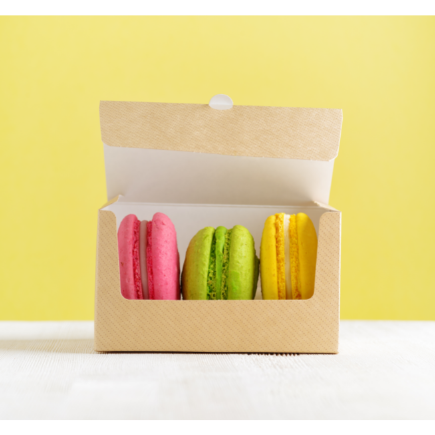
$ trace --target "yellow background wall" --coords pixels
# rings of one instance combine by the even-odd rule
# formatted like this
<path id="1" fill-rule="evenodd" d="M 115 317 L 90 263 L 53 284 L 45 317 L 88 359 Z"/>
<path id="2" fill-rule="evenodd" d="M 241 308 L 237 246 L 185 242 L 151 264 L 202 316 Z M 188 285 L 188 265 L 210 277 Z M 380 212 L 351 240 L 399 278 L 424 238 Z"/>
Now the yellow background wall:
<path id="1" fill-rule="evenodd" d="M 0 180 L 2 202 L 0 220 L 0 320 L 24 320 L 92 319 L 97 210 L 106 200 L 103 153 L 99 127 L 98 101 L 105 100 L 205 103 L 216 93 L 229 94 L 236 104 L 343 108 L 344 120 L 340 152 L 336 161 L 330 203 L 343 212 L 342 275 L 341 315 L 345 319 L 435 319 L 435 233 L 434 229 L 435 145 L 435 17 L 1 17 L 0 24 Z"/>

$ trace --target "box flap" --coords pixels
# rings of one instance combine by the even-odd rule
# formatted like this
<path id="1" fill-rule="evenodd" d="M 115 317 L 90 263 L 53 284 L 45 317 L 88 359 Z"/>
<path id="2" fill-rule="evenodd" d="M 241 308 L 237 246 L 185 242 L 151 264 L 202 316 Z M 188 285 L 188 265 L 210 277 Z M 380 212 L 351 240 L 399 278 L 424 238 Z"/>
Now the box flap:
<path id="1" fill-rule="evenodd" d="M 342 119 L 342 111 L 337 109 L 319 109 L 237 106 L 224 110 L 218 110 L 206 105 L 116 102 L 101 102 L 100 109 L 102 137 L 104 148 L 108 199 L 121 194 L 125 201 L 134 202 L 205 204 L 275 205 L 298 204 L 315 201 L 328 204 L 334 160 L 338 152 Z"/>
<path id="2" fill-rule="evenodd" d="M 175 104 L 103 101 L 99 104 L 102 136 L 103 143 L 110 146 L 196 152 L 236 156 L 242 156 L 329 161 L 335 158 L 338 153 L 342 121 L 342 109 L 327 109 L 249 106 L 234 106 L 229 110 L 216 110 L 205 104 Z"/>

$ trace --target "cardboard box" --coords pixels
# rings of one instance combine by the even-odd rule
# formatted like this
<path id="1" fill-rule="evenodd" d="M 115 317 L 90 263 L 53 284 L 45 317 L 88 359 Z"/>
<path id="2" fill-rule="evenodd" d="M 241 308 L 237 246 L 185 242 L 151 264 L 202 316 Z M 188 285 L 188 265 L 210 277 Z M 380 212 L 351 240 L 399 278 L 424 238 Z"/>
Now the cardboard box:
<path id="1" fill-rule="evenodd" d="M 125 102 L 105 102 L 100 104 L 100 117 L 105 159 L 108 198 L 113 198 L 98 211 L 98 223 L 95 310 L 95 351 L 238 352 L 295 353 L 338 353 L 339 311 L 341 213 L 328 205 L 334 160 L 338 153 L 343 111 L 335 109 L 235 106 L 227 110 L 218 110 L 206 105 Z M 223 225 L 230 228 L 238 223 L 248 228 L 254 238 L 258 256 L 264 222 L 269 215 L 281 212 L 292 214 L 303 211 L 310 216 L 319 234 L 314 296 L 308 300 L 262 301 L 260 284 L 254 301 L 182 301 L 127 300 L 121 295 L 118 259 L 117 229 L 124 215 L 135 213 L 139 219 L 150 219 L 155 212 L 163 212 L 170 217 L 176 227 L 181 268 L 189 241 L 202 227 Z"/>

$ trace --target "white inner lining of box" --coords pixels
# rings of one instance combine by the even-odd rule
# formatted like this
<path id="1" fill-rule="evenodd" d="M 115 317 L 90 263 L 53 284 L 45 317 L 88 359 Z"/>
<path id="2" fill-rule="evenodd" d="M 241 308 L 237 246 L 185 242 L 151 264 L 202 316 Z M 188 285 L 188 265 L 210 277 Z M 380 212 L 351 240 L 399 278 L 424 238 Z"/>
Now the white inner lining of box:
<path id="1" fill-rule="evenodd" d="M 289 204 L 300 205 L 309 202 L 319 202 L 328 205 L 334 161 L 322 161 L 231 156 L 189 152 L 116 147 L 104 145 L 107 190 L 108 200 L 120 194 L 124 196 L 126 201 L 153 203 L 210 204 L 274 205 Z"/>

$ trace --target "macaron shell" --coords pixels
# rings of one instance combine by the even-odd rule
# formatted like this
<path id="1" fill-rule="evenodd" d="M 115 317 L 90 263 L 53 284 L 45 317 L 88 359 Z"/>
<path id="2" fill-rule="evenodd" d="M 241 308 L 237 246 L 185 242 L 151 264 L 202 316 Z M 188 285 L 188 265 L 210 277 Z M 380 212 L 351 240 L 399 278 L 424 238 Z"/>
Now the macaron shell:
<path id="1" fill-rule="evenodd" d="M 131 214 L 126 216 L 121 223 L 118 232 L 118 248 L 119 258 L 120 276 L 121 292 L 124 297 L 128 299 L 143 299 L 139 258 L 139 231 L 140 223 L 135 215 Z"/>
<path id="2" fill-rule="evenodd" d="M 171 220 L 164 213 L 157 213 L 153 216 L 152 225 L 152 256 L 153 288 L 153 298 L 160 300 L 175 300 L 180 299 L 179 272 L 180 272 L 176 230 Z"/>
<path id="3" fill-rule="evenodd" d="M 228 300 L 250 300 L 254 298 L 258 279 L 258 261 L 255 250 L 254 240 L 248 229 L 240 225 L 235 225 L 231 231 L 229 253 L 229 259 L 228 274 L 226 280 L 228 288 Z"/>
<path id="4" fill-rule="evenodd" d="M 213 227 L 206 227 L 198 232 L 190 241 L 186 254 L 182 275 L 182 284 L 183 298 L 187 300 L 207 300 L 207 281 L 209 266 L 211 246 L 215 230 Z"/>
<path id="5" fill-rule="evenodd" d="M 300 213 L 296 215 L 297 222 L 297 226 L 299 258 L 299 287 L 302 299 L 308 299 L 312 297 L 314 293 L 315 277 L 317 254 L 317 248 L 318 242 L 315 228 L 310 218 L 305 213 Z"/>
<path id="6" fill-rule="evenodd" d="M 272 215 L 267 218 L 263 231 L 260 250 L 260 273 L 263 299 L 272 300 L 277 300 L 278 298 L 277 260 L 276 243 L 276 216 Z"/>

